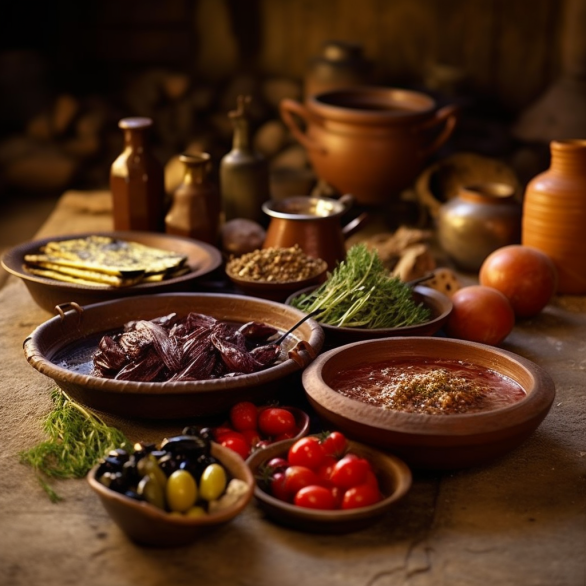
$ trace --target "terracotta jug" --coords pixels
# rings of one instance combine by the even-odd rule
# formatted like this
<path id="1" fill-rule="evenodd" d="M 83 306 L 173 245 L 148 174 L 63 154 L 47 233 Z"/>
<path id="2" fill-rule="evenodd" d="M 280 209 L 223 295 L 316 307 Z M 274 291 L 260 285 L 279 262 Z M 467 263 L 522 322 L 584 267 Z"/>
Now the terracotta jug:
<path id="1" fill-rule="evenodd" d="M 425 94 L 401 89 L 374 87 L 357 87 L 328 92 L 308 97 L 303 105 L 291 99 L 283 99 L 280 104 L 281 117 L 301 144 L 306 148 L 308 156 L 317 175 L 341 193 L 352 193 L 359 204 L 380 205 L 397 198 L 402 190 L 410 185 L 422 169 L 428 157 L 443 145 L 455 128 L 457 108 L 451 105 L 437 110 L 435 101 Z M 305 121 L 305 132 L 298 126 L 295 114 Z"/>
<path id="2" fill-rule="evenodd" d="M 538 248 L 550 256 L 558 269 L 558 292 L 569 294 L 586 294 L 586 140 L 564 140 L 550 142 L 551 164 L 549 169 L 535 177 L 528 183 L 524 197 L 522 227 L 522 244 Z"/>
<path id="3" fill-rule="evenodd" d="M 181 154 L 179 160 L 185 165 L 185 172 L 182 182 L 172 194 L 172 205 L 165 219 L 166 233 L 192 238 L 216 245 L 218 239 L 221 205 L 219 191 L 215 185 L 209 178 L 211 156 L 207 152 L 197 154 Z"/>
<path id="4" fill-rule="evenodd" d="M 345 259 L 346 255 L 345 238 L 360 228 L 369 219 L 365 211 L 343 227 L 340 218 L 355 203 L 352 195 L 346 194 L 338 200 L 322 197 L 295 196 L 279 200 L 270 200 L 262 205 L 262 209 L 271 218 L 268 226 L 263 248 L 278 247 L 289 247 L 298 244 L 305 253 L 315 258 L 320 258 L 326 261 L 330 271 L 336 266 L 337 262 Z"/>
<path id="5" fill-rule="evenodd" d="M 113 224 L 115 230 L 130 230 L 163 231 L 165 207 L 164 173 L 162 165 L 149 150 L 148 135 L 152 122 L 150 118 L 133 117 L 121 119 L 118 125 L 124 132 L 124 150 L 112 164 L 110 174 L 110 186 L 113 198 Z"/>
<path id="6" fill-rule="evenodd" d="M 470 271 L 477 271 L 489 254 L 498 248 L 512 244 L 519 244 L 521 237 L 521 205 L 514 200 L 515 190 L 513 186 L 502 183 L 481 183 L 460 188 L 456 196 L 440 206 L 437 218 L 437 230 L 438 240 L 442 248 L 460 268 Z"/>

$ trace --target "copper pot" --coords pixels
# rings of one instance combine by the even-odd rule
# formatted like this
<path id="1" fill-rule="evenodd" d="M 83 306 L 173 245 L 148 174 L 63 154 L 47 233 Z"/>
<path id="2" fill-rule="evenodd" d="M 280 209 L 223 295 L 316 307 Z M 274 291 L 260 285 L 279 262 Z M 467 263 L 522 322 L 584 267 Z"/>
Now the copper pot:
<path id="1" fill-rule="evenodd" d="M 262 205 L 263 211 L 271 217 L 263 247 L 289 247 L 298 244 L 305 253 L 315 258 L 321 258 L 327 262 L 329 270 L 333 269 L 338 261 L 344 260 L 346 256 L 345 238 L 360 228 L 367 220 L 368 216 L 364 212 L 345 226 L 341 224 L 341 217 L 354 204 L 354 197 L 348 193 L 338 200 L 322 197 L 295 196 L 280 200 L 269 200 Z"/>
<path id="2" fill-rule="evenodd" d="M 423 168 L 427 158 L 445 143 L 455 128 L 457 108 L 453 104 L 437 110 L 435 101 L 425 94 L 401 89 L 364 86 L 332 91 L 308 97 L 304 105 L 291 99 L 283 99 L 280 104 L 280 112 L 283 120 L 297 139 L 305 148 L 317 175 L 342 193 L 353 193 L 358 202 L 367 205 L 384 204 L 390 198 L 395 197 L 412 182 Z M 298 126 L 294 114 L 302 118 L 306 125 L 305 132 Z"/>

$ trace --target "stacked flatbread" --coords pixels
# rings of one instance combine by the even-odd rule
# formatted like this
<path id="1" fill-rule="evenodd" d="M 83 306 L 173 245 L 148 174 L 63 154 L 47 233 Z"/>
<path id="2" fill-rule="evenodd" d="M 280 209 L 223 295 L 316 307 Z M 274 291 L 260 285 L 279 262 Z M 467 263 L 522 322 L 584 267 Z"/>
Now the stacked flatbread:
<path id="1" fill-rule="evenodd" d="M 25 255 L 25 269 L 32 274 L 61 281 L 88 286 L 103 287 L 125 287 L 147 282 L 156 282 L 181 275 L 191 270 L 186 264 L 187 256 L 170 251 L 154 248 L 136 242 L 124 241 L 105 236 L 95 236 L 58 241 L 52 241 L 43 246 L 38 254 Z"/>

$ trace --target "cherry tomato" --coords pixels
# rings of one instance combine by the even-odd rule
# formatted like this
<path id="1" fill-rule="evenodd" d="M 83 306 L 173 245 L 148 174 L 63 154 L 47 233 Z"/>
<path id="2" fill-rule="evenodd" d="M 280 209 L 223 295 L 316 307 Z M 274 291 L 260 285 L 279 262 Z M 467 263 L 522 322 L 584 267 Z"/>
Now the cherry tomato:
<path id="1" fill-rule="evenodd" d="M 336 486 L 347 489 L 364 483 L 368 472 L 371 468 L 367 460 L 361 458 L 345 456 L 336 463 L 332 471 L 330 478 L 332 483 Z"/>
<path id="2" fill-rule="evenodd" d="M 290 448 L 288 454 L 288 460 L 290 465 L 303 466 L 315 471 L 318 469 L 325 457 L 325 454 L 317 437 L 312 436 L 302 438 L 294 443 Z"/>
<path id="3" fill-rule="evenodd" d="M 549 302 L 555 293 L 557 286 L 557 271 L 555 265 L 549 256 L 535 248 L 522 245 L 509 245 L 496 250 L 487 257 L 480 268 L 479 276 L 480 284 L 497 289 L 507 297 L 517 317 L 531 317 L 537 315 Z"/>
<path id="4" fill-rule="evenodd" d="M 334 499 L 336 509 L 340 509 L 342 505 L 343 498 L 345 493 L 345 490 L 339 487 L 333 486 L 331 488 L 330 486 L 330 491 Z"/>
<path id="5" fill-rule="evenodd" d="M 236 432 L 233 428 L 226 426 L 221 426 L 213 428 L 212 432 L 214 439 L 219 443 L 223 437 L 228 435 L 232 435 Z"/>
<path id="6" fill-rule="evenodd" d="M 229 435 L 224 437 L 219 443 L 223 446 L 229 448 L 245 459 L 249 456 L 250 452 L 250 447 L 248 443 L 244 437 L 240 435 L 240 437 L 234 434 L 235 435 Z"/>
<path id="7" fill-rule="evenodd" d="M 280 472 L 285 470 L 289 465 L 288 461 L 285 458 L 275 457 L 267 462 L 266 466 L 269 471 L 276 472 Z"/>
<path id="8" fill-rule="evenodd" d="M 333 510 L 336 506 L 336 501 L 331 491 L 323 486 L 315 485 L 310 485 L 301 489 L 295 494 L 293 503 L 297 506 L 307 508 L 325 510 Z"/>
<path id="9" fill-rule="evenodd" d="M 368 470 L 364 483 L 369 485 L 376 489 L 378 491 L 380 491 L 379 486 L 378 480 L 376 476 L 372 470 Z"/>
<path id="10" fill-rule="evenodd" d="M 244 401 L 238 403 L 231 408 L 229 416 L 231 423 L 235 430 L 240 431 L 249 430 L 253 430 L 257 428 L 257 421 L 258 411 L 256 405 L 250 402 Z"/>
<path id="11" fill-rule="evenodd" d="M 306 467 L 294 465 L 288 467 L 285 471 L 285 488 L 288 494 L 292 496 L 296 494 L 300 490 L 306 486 L 313 485 L 319 485 L 320 483 L 319 479 L 314 471 Z"/>
<path id="12" fill-rule="evenodd" d="M 284 472 L 276 472 L 272 477 L 270 484 L 270 491 L 272 495 L 276 498 L 280 500 L 286 501 L 290 501 L 291 496 L 286 487 L 286 476 Z"/>
<path id="13" fill-rule="evenodd" d="M 258 426 L 262 434 L 269 436 L 277 436 L 282 434 L 293 433 L 296 429 L 296 424 L 295 419 L 292 413 L 285 409 L 274 407 L 270 407 L 260 411 L 258 418 Z"/>
<path id="14" fill-rule="evenodd" d="M 296 428 L 294 431 L 286 433 L 280 434 L 279 435 L 274 437 L 274 442 L 281 441 L 287 439 L 291 439 L 295 437 L 299 432 Z"/>
<path id="15" fill-rule="evenodd" d="M 331 475 L 334 467 L 336 463 L 336 459 L 331 456 L 326 456 L 317 471 L 317 474 L 321 481 L 321 484 L 325 486 L 332 486 Z"/>
<path id="16" fill-rule="evenodd" d="M 255 447 L 261 441 L 258 430 L 252 429 L 244 429 L 241 433 L 247 442 L 250 447 Z"/>
<path id="17" fill-rule="evenodd" d="M 473 285 L 462 288 L 455 292 L 452 298 L 453 308 L 446 325 L 446 332 L 450 337 L 493 345 L 499 345 L 512 330 L 515 322 L 515 315 L 507 298 L 499 291 L 493 288 L 480 285 Z"/>
<path id="18" fill-rule="evenodd" d="M 379 490 L 368 484 L 362 484 L 348 489 L 344 494 L 341 507 L 343 510 L 352 509 L 369 506 L 375 504 L 381 500 L 381 496 Z"/>
<path id="19" fill-rule="evenodd" d="M 328 433 L 321 441 L 322 447 L 326 455 L 335 457 L 336 458 L 341 458 L 347 449 L 347 441 L 345 437 L 341 432 L 334 431 Z"/>

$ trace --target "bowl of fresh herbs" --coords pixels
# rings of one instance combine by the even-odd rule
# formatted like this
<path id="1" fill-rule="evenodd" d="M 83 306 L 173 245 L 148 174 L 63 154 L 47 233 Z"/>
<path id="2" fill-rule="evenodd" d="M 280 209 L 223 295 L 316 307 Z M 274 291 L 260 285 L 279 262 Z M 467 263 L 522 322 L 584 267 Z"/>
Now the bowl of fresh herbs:
<path id="1" fill-rule="evenodd" d="M 446 322 L 452 309 L 452 302 L 447 296 L 436 290 L 422 285 L 412 286 L 389 274 L 376 252 L 370 250 L 363 244 L 358 244 L 348 250 L 347 257 L 334 268 L 324 283 L 297 291 L 287 299 L 286 303 L 306 313 L 312 313 L 325 332 L 325 346 L 332 347 L 369 339 L 399 336 L 430 336 L 436 334 Z"/>

